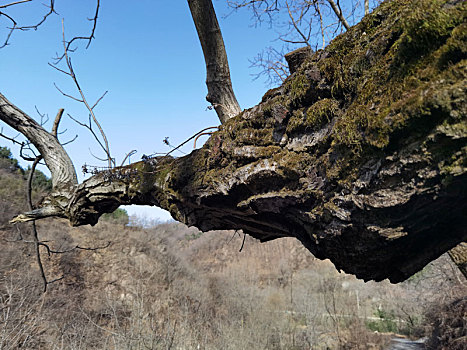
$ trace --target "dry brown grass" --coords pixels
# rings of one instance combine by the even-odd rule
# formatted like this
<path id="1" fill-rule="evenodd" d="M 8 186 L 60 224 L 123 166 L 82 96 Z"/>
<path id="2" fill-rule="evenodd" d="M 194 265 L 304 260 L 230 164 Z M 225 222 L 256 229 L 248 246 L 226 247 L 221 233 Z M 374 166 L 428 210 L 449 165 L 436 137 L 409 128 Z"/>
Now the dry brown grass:
<path id="1" fill-rule="evenodd" d="M 198 230 L 176 223 L 162 224 L 152 228 L 127 227 L 104 221 L 93 227 L 70 228 L 63 220 L 45 220 L 38 223 L 40 237 L 54 250 L 66 250 L 77 245 L 84 247 L 99 247 L 111 242 L 109 248 L 92 251 L 77 250 L 64 254 L 49 255 L 41 251 L 48 279 L 65 278 L 50 285 L 47 293 L 43 295 L 31 243 L 12 242 L 20 236 L 27 240 L 31 238 L 28 226 L 9 227 L 4 219 L 0 235 L 3 242 L 0 258 L 0 349 L 107 349 L 382 349 L 389 339 L 388 330 L 416 337 L 430 331 L 430 324 L 423 319 L 428 308 L 435 310 L 442 296 L 452 295 L 454 289 L 465 296 L 465 282 L 445 256 L 409 280 L 396 286 L 386 281 L 364 283 L 352 276 L 339 273 L 330 262 L 317 260 L 295 239 L 282 239 L 262 244 L 248 236 L 241 252 L 242 236 L 233 232 L 212 232 L 201 234 Z M 449 317 L 460 308 L 452 304 L 433 313 L 430 319 L 436 332 L 443 333 L 448 325 L 457 339 L 463 330 L 455 327 L 459 319 Z M 7 216 L 19 211 L 21 187 L 10 177 L 1 173 L 0 183 L 10 183 L 11 195 L 0 203 Z M 7 201 L 11 196 L 19 201 Z"/>

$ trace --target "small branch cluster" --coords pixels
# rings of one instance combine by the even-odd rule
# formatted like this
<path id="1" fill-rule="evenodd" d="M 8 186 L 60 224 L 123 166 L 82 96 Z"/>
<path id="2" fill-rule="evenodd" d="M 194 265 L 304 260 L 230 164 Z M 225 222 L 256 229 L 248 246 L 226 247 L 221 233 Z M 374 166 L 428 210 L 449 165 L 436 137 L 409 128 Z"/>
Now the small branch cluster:
<path id="1" fill-rule="evenodd" d="M 277 40 L 283 43 L 282 48 L 268 47 L 251 60 L 251 66 L 258 69 L 259 73 L 254 75 L 255 79 L 265 75 L 267 85 L 278 85 L 290 74 L 283 57 L 285 53 L 292 51 L 300 47 L 307 46 L 314 49 L 324 48 L 327 42 L 344 28 L 347 31 L 350 27 L 346 17 L 353 16 L 356 12 L 369 13 L 369 0 L 365 0 L 362 9 L 359 2 L 344 10 L 341 6 L 340 0 L 242 0 L 238 1 L 228 1 L 228 5 L 235 11 L 246 7 L 252 12 L 254 22 L 258 25 L 265 22 L 271 27 L 278 28 L 279 33 Z"/>
<path id="2" fill-rule="evenodd" d="M 49 16 L 53 14 L 57 14 L 54 7 L 55 1 L 51 0 L 48 5 L 43 4 L 48 10 L 38 22 L 32 25 L 19 25 L 12 15 L 9 15 L 6 11 L 11 7 L 22 4 L 31 2 L 33 0 L 21 0 L 19 1 L 15 1 L 4 5 L 0 5 L 0 20 L 2 16 L 6 18 L 10 23 L 10 25 L 8 28 L 7 26 L 8 32 L 4 41 L 0 48 L 4 48 L 8 45 L 12 35 L 15 30 L 25 31 L 32 30 L 30 29 L 36 30 L 46 21 Z"/>
<path id="3" fill-rule="evenodd" d="M 11 35 L 16 31 L 20 31 L 37 30 L 42 24 L 46 22 L 49 17 L 54 14 L 58 14 L 55 7 L 55 0 L 50 0 L 47 4 L 43 4 L 47 9 L 42 16 L 43 17 L 34 24 L 24 25 L 20 25 L 17 20 L 12 14 L 8 13 L 8 10 L 19 5 L 28 3 L 32 3 L 32 0 L 18 0 L 4 5 L 0 5 L 0 21 L 3 16 L 10 24 L 6 27 L 8 30 L 4 42 L 0 46 L 2 48 L 10 44 Z M 90 34 L 86 36 L 74 36 L 67 44 L 67 48 L 70 52 L 76 50 L 71 48 L 72 44 L 80 40 L 87 41 L 86 48 L 90 46 L 91 42 L 95 37 L 95 33 L 97 24 L 100 6 L 100 0 L 96 0 L 96 5 L 93 17 L 87 19 L 92 22 L 92 26 Z"/>
<path id="4" fill-rule="evenodd" d="M 1 137 L 10 141 L 14 144 L 20 146 L 20 156 L 23 160 L 28 161 L 34 162 L 37 157 L 41 157 L 38 153 L 32 142 L 26 139 L 25 141 L 18 141 L 18 139 L 21 134 L 18 134 L 13 137 L 10 137 L 3 133 L 3 128 L 1 128 L 0 133 L 0 137 Z M 65 130 L 59 133 L 58 130 L 58 126 L 63 115 L 65 109 L 59 109 L 53 124 L 51 134 L 57 138 L 59 134 L 63 134 L 67 131 Z M 35 108 L 40 117 L 40 126 L 43 127 L 49 120 L 48 115 L 41 113 L 36 106 Z M 60 144 L 63 146 L 75 141 L 78 136 L 76 134 L 73 138 L 68 141 Z M 40 163 L 38 164 L 45 165 Z"/>
<path id="5" fill-rule="evenodd" d="M 70 44 L 77 39 L 88 39 L 88 47 L 94 35 L 95 25 L 94 26 L 90 37 L 76 37 L 67 43 L 65 35 L 64 23 L 62 19 L 62 28 L 63 46 L 64 52 L 62 56 L 57 57 L 54 64 L 49 63 L 49 65 L 58 71 L 70 77 L 72 80 L 79 94 L 79 98 L 67 93 L 66 93 L 55 84 L 54 85 L 61 94 L 78 102 L 84 104 L 89 113 L 89 118 L 87 123 L 83 123 L 73 117 L 69 113 L 68 115 L 71 119 L 81 126 L 87 129 L 93 136 L 106 155 L 105 161 L 107 161 L 109 168 L 115 167 L 115 159 L 111 157 L 109 142 L 103 129 L 95 114 L 94 110 L 100 101 L 104 98 L 108 91 L 105 91 L 93 104 L 89 103 L 79 82 L 73 67 L 70 55 Z M 65 62 L 65 69 L 58 68 L 58 64 L 63 61 Z M 99 131 L 100 138 L 93 129 L 93 124 L 96 125 Z M 97 20 L 98 9 L 97 7 L 95 20 Z"/>
<path id="6" fill-rule="evenodd" d="M 114 168 L 102 167 L 85 164 L 82 167 L 83 174 L 87 174 L 96 175 L 100 174 L 106 182 L 129 180 L 134 176 L 138 174 L 138 171 L 136 169 L 126 168 Z"/>
<path id="7" fill-rule="evenodd" d="M 285 80 L 290 74 L 289 69 L 285 61 L 284 56 L 290 50 L 289 45 L 285 45 L 279 50 L 273 47 L 269 47 L 257 54 L 257 56 L 250 60 L 250 68 L 256 68 L 258 73 L 252 74 L 254 80 L 258 79 L 263 76 L 266 78 L 266 84 L 270 86 L 279 84 L 285 81 Z"/>
<path id="8" fill-rule="evenodd" d="M 143 154 L 143 155 L 141 159 L 145 161 L 160 156 L 164 157 L 168 156 L 174 152 L 177 151 L 181 152 L 182 154 L 186 154 L 180 150 L 180 148 L 192 140 L 195 139 L 194 143 L 194 147 L 196 147 L 196 142 L 200 136 L 206 135 L 210 135 L 214 132 L 207 132 L 208 130 L 219 129 L 217 128 L 219 127 L 216 126 L 212 127 L 208 127 L 201 130 L 196 133 L 181 143 L 177 146 L 173 146 L 169 141 L 169 137 L 164 138 L 163 143 L 167 145 L 172 148 L 172 150 L 166 153 L 155 153 L 148 155 Z"/>

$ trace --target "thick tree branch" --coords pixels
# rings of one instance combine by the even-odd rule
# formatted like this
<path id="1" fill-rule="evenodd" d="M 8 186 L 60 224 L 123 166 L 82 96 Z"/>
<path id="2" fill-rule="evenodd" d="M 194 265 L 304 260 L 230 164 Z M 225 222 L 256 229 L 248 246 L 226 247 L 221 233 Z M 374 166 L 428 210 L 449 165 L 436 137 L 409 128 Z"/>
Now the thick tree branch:
<path id="1" fill-rule="evenodd" d="M 335 14 L 338 18 L 339 20 L 345 28 L 347 30 L 351 29 L 347 21 L 343 15 L 341 8 L 336 3 L 334 0 L 327 0 Z"/>
<path id="2" fill-rule="evenodd" d="M 203 230 L 238 229 L 263 241 L 289 236 L 298 238 L 318 259 L 329 258 L 338 268 L 364 279 L 402 281 L 421 269 L 429 262 L 467 239 L 465 212 L 467 208 L 466 125 L 467 58 L 457 37 L 463 25 L 463 5 L 441 7 L 428 0 L 423 3 L 431 10 L 415 10 L 409 3 L 395 0 L 384 4 L 364 18 L 363 22 L 337 38 L 324 50 L 308 55 L 281 87 L 268 91 L 260 104 L 229 119 L 214 133 L 203 147 L 182 158 L 161 157 L 151 158 L 123 167 L 101 171 L 79 185 L 53 193 L 43 203 L 45 208 L 55 208 L 53 215 L 68 218 L 72 225 L 95 224 L 103 213 L 112 211 L 122 204 L 155 205 L 169 210 L 175 219 Z M 431 21 L 426 31 L 443 22 L 438 18 L 451 18 L 447 28 L 430 31 L 430 46 L 423 45 L 425 36 L 417 37 L 421 21 Z M 29 131 L 30 119 L 7 117 L 8 121 L 27 136 L 37 134 Z"/>
<path id="3" fill-rule="evenodd" d="M 22 111 L 7 100 L 5 96 L 0 93 L 0 119 L 13 128 L 21 133 L 30 141 L 31 141 L 43 157 L 47 166 L 51 172 L 52 178 L 53 188 L 58 189 L 65 187 L 73 186 L 78 183 L 74 167 L 72 161 L 55 136 L 51 134 Z"/>
<path id="4" fill-rule="evenodd" d="M 230 77 L 230 73 L 227 56 L 221 32 L 211 0 L 188 0 L 189 7 L 195 24 L 200 42 L 202 47 L 206 65 L 207 74 L 206 83 L 208 90 L 207 101 L 213 105 L 221 122 L 224 123 L 229 119 L 240 113 L 241 109 L 234 94 Z"/>

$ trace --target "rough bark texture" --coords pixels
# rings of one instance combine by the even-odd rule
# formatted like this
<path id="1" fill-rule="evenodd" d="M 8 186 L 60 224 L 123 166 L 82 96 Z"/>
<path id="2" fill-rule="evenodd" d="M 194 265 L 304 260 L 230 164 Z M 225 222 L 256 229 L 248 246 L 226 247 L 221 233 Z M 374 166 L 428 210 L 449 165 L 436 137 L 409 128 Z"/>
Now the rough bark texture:
<path id="1" fill-rule="evenodd" d="M 325 50 L 314 53 L 279 88 L 268 91 L 260 104 L 228 120 L 208 141 L 203 148 L 177 159 L 168 157 L 147 159 L 129 166 L 100 173 L 78 186 L 67 205 L 58 204 L 60 216 L 67 217 L 73 225 L 95 223 L 103 212 L 111 211 L 121 204 L 143 204 L 156 205 L 169 210 L 175 219 L 203 230 L 224 229 L 239 229 L 263 241 L 289 236 L 297 237 L 317 258 L 329 258 L 338 268 L 364 279 L 402 281 L 448 250 L 467 239 L 467 188 L 466 60 L 466 5 L 463 1 L 394 0 L 384 3 L 358 25 L 336 39 Z M 55 203 L 52 195 L 47 201 Z"/>
<path id="2" fill-rule="evenodd" d="M 313 52 L 309 46 L 307 46 L 295 50 L 286 54 L 285 57 L 286 60 L 291 74 L 295 73 L 299 67 L 303 64 L 303 62 L 309 58 L 311 58 L 311 56 Z"/>
<path id="3" fill-rule="evenodd" d="M 461 272 L 465 277 L 467 280 L 467 243 L 463 242 L 462 243 L 455 247 L 449 251 L 449 255 L 454 263 L 456 264 Z"/>
<path id="4" fill-rule="evenodd" d="M 18 108 L 12 104 L 0 92 L 0 119 L 7 123 L 8 125 L 22 133 L 39 150 L 52 174 L 52 180 L 54 188 L 75 186 L 78 182 L 73 164 L 68 155 L 53 133 L 56 133 L 56 126 L 54 125 L 52 133 L 48 132 L 37 123 Z"/>

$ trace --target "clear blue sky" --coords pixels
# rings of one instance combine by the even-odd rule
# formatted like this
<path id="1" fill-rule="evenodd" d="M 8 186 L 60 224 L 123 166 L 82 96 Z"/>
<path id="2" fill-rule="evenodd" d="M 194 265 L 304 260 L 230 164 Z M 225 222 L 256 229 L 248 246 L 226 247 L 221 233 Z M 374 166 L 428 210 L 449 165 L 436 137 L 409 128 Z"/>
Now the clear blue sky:
<path id="1" fill-rule="evenodd" d="M 167 136 L 172 144 L 176 145 L 205 127 L 219 125 L 215 111 L 206 110 L 205 62 L 186 0 L 158 1 L 144 0 L 130 1 L 102 1 L 95 39 L 87 51 L 81 43 L 79 51 L 72 54 L 72 61 L 83 90 L 92 104 L 105 90 L 109 91 L 95 111 L 109 139 L 112 153 L 118 164 L 130 150 L 136 149 L 138 153 L 132 157 L 132 161 L 140 160 L 142 154 L 169 151 L 162 141 Z M 88 114 L 84 106 L 61 95 L 54 87 L 54 83 L 69 94 L 78 95 L 71 80 L 48 65 L 56 54 L 64 51 L 61 45 L 61 19 L 65 17 L 65 29 L 68 39 L 75 35 L 88 35 L 91 27 L 86 18 L 93 17 L 95 2 L 90 0 L 60 0 L 55 2 L 58 15 L 52 16 L 36 31 L 14 33 L 9 46 L 0 50 L 0 91 L 13 103 L 34 118 L 38 116 L 35 106 L 53 120 L 58 108 L 85 122 Z M 253 81 L 249 60 L 276 38 L 276 33 L 267 26 L 251 27 L 250 13 L 243 11 L 224 17 L 230 12 L 224 0 L 214 0 L 228 55 L 234 89 L 242 108 L 248 108 L 258 103 L 267 89 L 262 80 Z M 78 126 L 68 118 L 64 118 L 60 129 L 68 131 L 59 137 L 64 143 L 78 133 L 78 139 L 66 147 L 76 167 L 80 180 L 84 179 L 81 169 L 82 164 L 105 165 L 93 158 L 89 150 L 100 157 L 104 155 L 86 130 Z M 19 4 L 8 14 L 14 14 L 24 25 L 39 21 L 45 9 L 39 0 L 34 4 Z M 126 208 L 131 213 L 144 213 L 165 220 L 169 218 L 168 213 L 158 210 Z M 0 40 L 6 33 L 4 22 L 0 22 Z M 0 138 L 0 145 L 15 149 L 9 142 Z M 4 133 L 15 135 L 13 131 L 4 126 Z M 189 152 L 193 145 L 189 144 L 183 151 Z"/>

